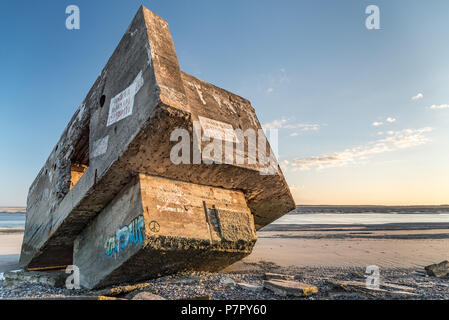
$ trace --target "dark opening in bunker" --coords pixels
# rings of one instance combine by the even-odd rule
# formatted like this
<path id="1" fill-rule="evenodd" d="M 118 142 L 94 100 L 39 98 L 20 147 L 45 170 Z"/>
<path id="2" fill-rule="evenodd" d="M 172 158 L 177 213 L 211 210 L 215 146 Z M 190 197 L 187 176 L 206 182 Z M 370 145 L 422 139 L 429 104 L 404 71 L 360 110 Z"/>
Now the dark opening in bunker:
<path id="1" fill-rule="evenodd" d="M 100 99 L 100 107 L 102 108 L 104 105 L 106 100 L 106 96 L 104 95 L 102 95 Z"/>
<path id="2" fill-rule="evenodd" d="M 71 158 L 71 173 L 70 190 L 74 187 L 81 178 L 89 166 L 89 126 L 85 129 L 84 129 L 78 141 L 75 145 L 75 150 Z"/>

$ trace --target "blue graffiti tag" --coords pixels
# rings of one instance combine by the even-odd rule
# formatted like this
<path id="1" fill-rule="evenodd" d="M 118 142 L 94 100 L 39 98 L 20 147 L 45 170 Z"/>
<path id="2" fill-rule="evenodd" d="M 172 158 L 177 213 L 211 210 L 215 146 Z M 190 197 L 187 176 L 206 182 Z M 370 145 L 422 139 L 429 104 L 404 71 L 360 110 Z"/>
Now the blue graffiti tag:
<path id="1" fill-rule="evenodd" d="M 105 243 L 105 252 L 107 256 L 116 256 L 122 251 L 130 244 L 139 244 L 143 242 L 144 221 L 144 217 L 141 215 L 133 220 L 130 224 L 118 229 L 115 235 L 107 239 Z"/>

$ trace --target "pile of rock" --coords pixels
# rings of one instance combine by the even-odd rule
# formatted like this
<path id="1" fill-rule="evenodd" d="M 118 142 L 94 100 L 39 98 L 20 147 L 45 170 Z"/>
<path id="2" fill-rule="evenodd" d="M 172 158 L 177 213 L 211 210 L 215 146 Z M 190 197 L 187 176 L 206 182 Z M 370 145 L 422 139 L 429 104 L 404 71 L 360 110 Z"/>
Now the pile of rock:
<path id="1" fill-rule="evenodd" d="M 440 278 L 445 277 L 449 275 L 449 261 L 446 260 L 442 262 L 437 264 L 433 264 L 425 267 L 425 269 L 428 275 L 434 277 L 436 277 Z"/>
<path id="2" fill-rule="evenodd" d="M 51 272 L 44 272 L 22 271 L 16 272 L 6 272 L 3 274 L 4 280 L 4 287 L 9 288 L 16 287 L 20 286 L 24 284 L 31 284 L 42 285 L 57 288 L 63 287 L 65 283 L 67 276 L 68 275 L 61 271 Z"/>
<path id="3" fill-rule="evenodd" d="M 290 275 L 286 275 L 273 273 L 266 273 L 265 276 L 264 287 L 277 295 L 282 296 L 286 296 L 307 297 L 312 295 L 318 293 L 318 287 L 303 282 L 295 281 L 295 277 Z"/>

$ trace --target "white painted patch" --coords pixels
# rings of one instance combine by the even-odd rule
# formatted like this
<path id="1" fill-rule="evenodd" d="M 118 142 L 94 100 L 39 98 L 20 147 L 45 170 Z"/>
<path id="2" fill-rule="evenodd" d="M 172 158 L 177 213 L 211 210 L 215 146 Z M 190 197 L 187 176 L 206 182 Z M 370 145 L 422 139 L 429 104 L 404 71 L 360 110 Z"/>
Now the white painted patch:
<path id="1" fill-rule="evenodd" d="M 131 85 L 112 99 L 110 104 L 109 113 L 107 124 L 109 126 L 127 117 L 132 114 L 133 110 L 134 100 L 136 94 L 140 90 L 144 83 L 141 71 Z"/>
<path id="2" fill-rule="evenodd" d="M 50 193 L 49 189 L 46 188 L 43 193 L 42 195 L 42 199 L 43 201 L 47 201 L 50 197 Z"/>
<path id="3" fill-rule="evenodd" d="M 79 108 L 79 112 L 77 117 L 77 121 L 80 121 L 81 120 L 85 110 L 85 104 L 83 103 Z"/>
<path id="4" fill-rule="evenodd" d="M 108 148 L 109 135 L 98 140 L 93 143 L 93 151 L 91 157 L 94 158 L 98 157 L 106 153 Z"/>
<path id="5" fill-rule="evenodd" d="M 54 173 L 54 169 L 50 167 L 48 170 L 48 174 L 50 183 L 54 182 L 53 181 Z"/>
<path id="6" fill-rule="evenodd" d="M 213 95 L 213 96 L 215 100 L 222 109 L 223 107 L 223 106 L 235 114 L 237 114 L 236 110 L 235 109 L 232 105 L 232 104 L 225 100 L 214 94 Z"/>
<path id="7" fill-rule="evenodd" d="M 197 84 L 195 84 L 195 87 L 198 94 L 203 104 L 206 105 L 206 101 L 204 100 L 203 95 L 201 90 L 201 86 Z"/>
<path id="8" fill-rule="evenodd" d="M 223 141 L 234 142 L 240 143 L 236 135 L 232 126 L 232 125 L 226 123 L 203 117 L 199 116 L 199 120 L 202 128 L 204 132 L 204 136 L 208 138 L 213 138 L 218 139 Z"/>
<path id="9" fill-rule="evenodd" d="M 149 45 L 150 44 L 146 44 L 146 49 L 148 58 L 147 65 L 152 65 L 152 56 L 151 51 Z"/>
<path id="10" fill-rule="evenodd" d="M 176 208 L 167 206 L 163 206 L 157 205 L 157 209 L 161 211 L 165 211 L 177 213 L 185 213 L 185 209 L 180 208 Z"/>

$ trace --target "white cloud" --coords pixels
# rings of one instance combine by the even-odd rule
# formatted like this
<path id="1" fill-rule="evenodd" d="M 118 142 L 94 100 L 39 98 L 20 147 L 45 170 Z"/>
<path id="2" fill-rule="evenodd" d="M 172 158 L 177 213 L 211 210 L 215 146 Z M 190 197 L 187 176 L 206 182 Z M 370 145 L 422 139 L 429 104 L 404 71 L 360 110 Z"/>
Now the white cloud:
<path id="1" fill-rule="evenodd" d="M 372 123 L 372 126 L 379 127 L 385 124 L 383 123 L 385 122 L 380 121 L 376 121 Z M 385 121 L 389 123 L 392 123 L 396 122 L 396 119 L 392 117 L 387 117 Z"/>
<path id="2" fill-rule="evenodd" d="M 435 110 L 438 109 L 447 109 L 449 108 L 449 104 L 443 104 L 439 105 L 433 105 L 428 108 L 433 109 Z"/>
<path id="3" fill-rule="evenodd" d="M 317 124 L 309 124 L 299 123 L 297 124 L 289 124 L 285 125 L 284 129 L 299 129 L 302 131 L 317 131 L 320 129 L 321 125 Z"/>
<path id="4" fill-rule="evenodd" d="M 259 85 L 261 89 L 268 93 L 272 93 L 284 87 L 290 83 L 290 79 L 287 72 L 286 68 L 279 68 L 268 73 L 260 75 L 258 79 Z"/>
<path id="5" fill-rule="evenodd" d="M 304 185 L 298 185 L 289 183 L 289 187 L 292 192 L 293 194 L 293 192 L 302 190 L 306 189 Z"/>
<path id="6" fill-rule="evenodd" d="M 289 135 L 292 137 L 295 137 L 299 135 L 297 132 L 295 132 Z"/>
<path id="7" fill-rule="evenodd" d="M 370 142 L 365 145 L 352 148 L 329 155 L 323 155 L 316 157 L 304 158 L 296 158 L 289 162 L 287 162 L 289 167 L 295 171 L 300 170 L 300 171 L 313 169 L 314 168 L 318 170 L 323 169 L 337 167 L 342 167 L 364 163 L 369 160 L 369 156 L 389 152 L 410 148 L 428 143 L 431 140 L 424 134 L 432 131 L 433 129 L 429 127 L 418 129 L 407 129 L 399 131 L 392 131 L 388 132 L 389 136 Z"/>
<path id="8" fill-rule="evenodd" d="M 386 120 L 387 122 L 392 123 L 396 122 L 396 119 L 391 117 L 388 117 Z"/>
<path id="9" fill-rule="evenodd" d="M 284 160 L 279 164 L 282 170 L 287 170 L 288 168 L 289 162 L 288 160 Z"/>
<path id="10" fill-rule="evenodd" d="M 418 100 L 425 98 L 423 97 L 425 96 L 421 93 L 418 93 L 418 94 L 412 97 L 411 99 L 415 101 Z"/>
<path id="11" fill-rule="evenodd" d="M 269 123 L 264 124 L 262 127 L 267 130 L 270 129 L 288 129 L 290 130 L 297 129 L 301 131 L 319 131 L 322 125 L 318 124 L 302 123 L 292 123 L 292 120 L 283 118 L 283 119 L 279 120 L 275 120 Z"/>
<path id="12" fill-rule="evenodd" d="M 282 120 L 275 120 L 269 123 L 267 123 L 262 126 L 263 128 L 268 130 L 269 129 L 280 129 L 284 127 L 284 125 L 290 120 L 284 119 L 280 119 Z"/>

